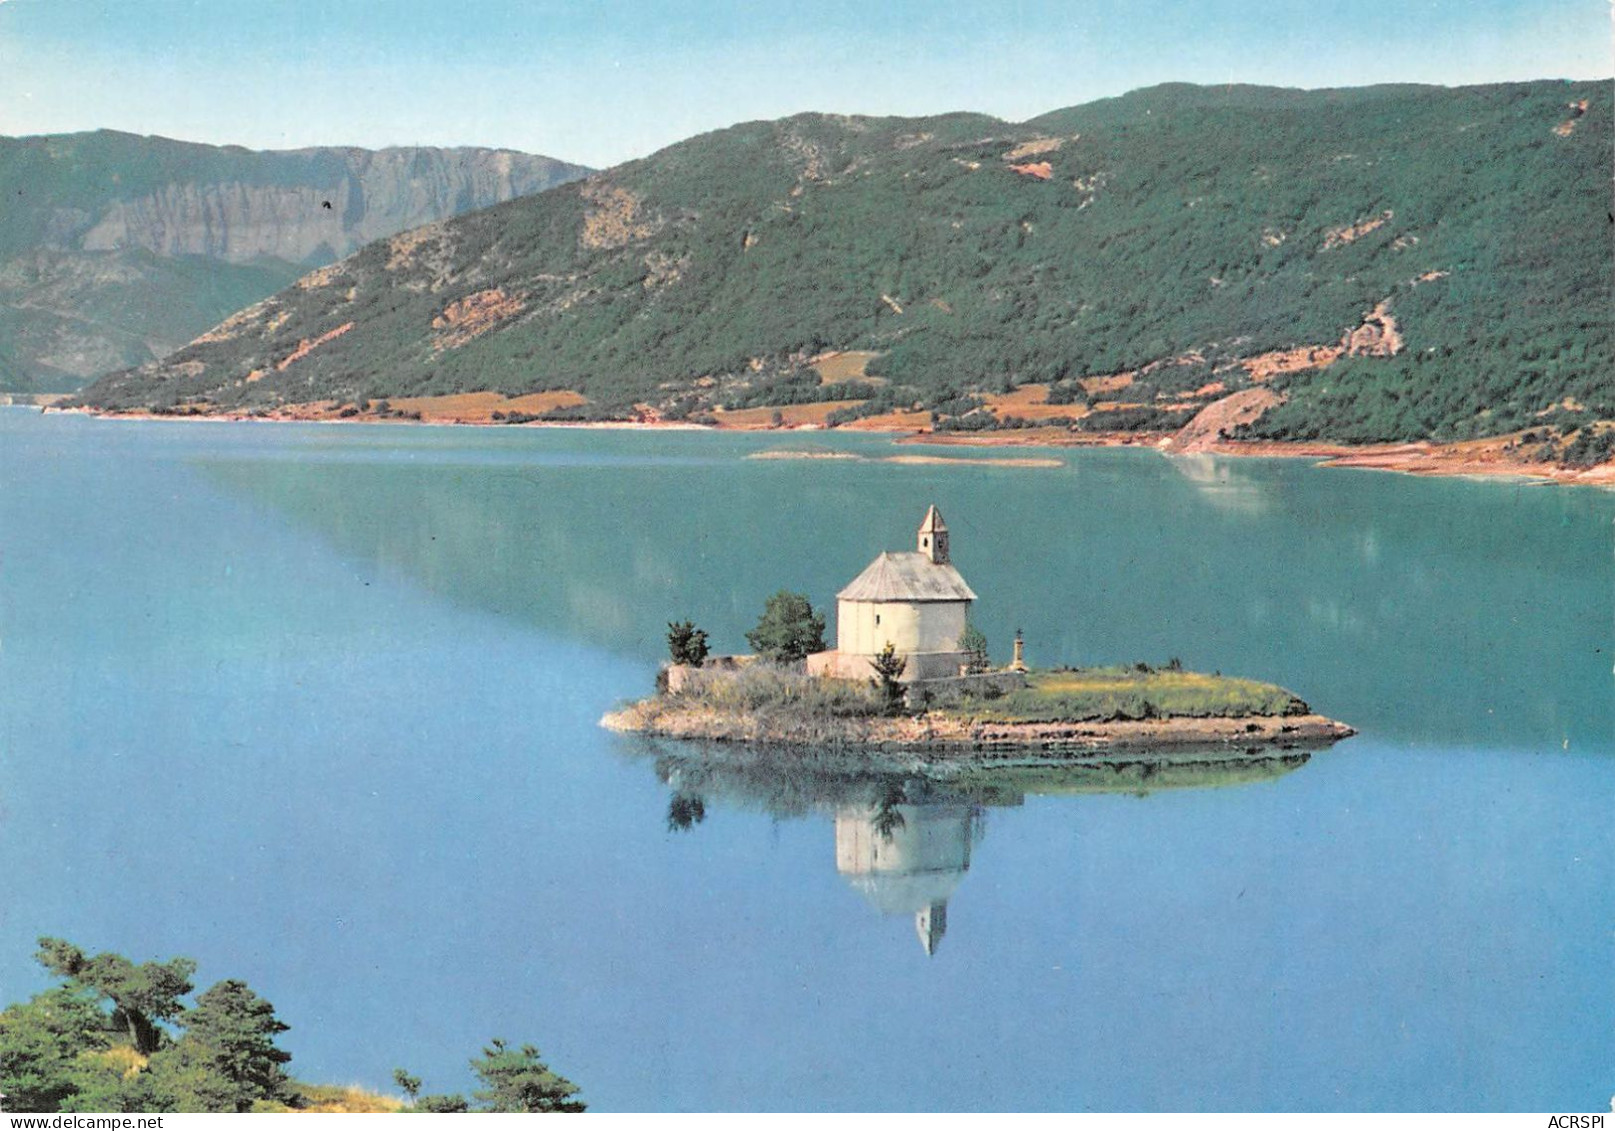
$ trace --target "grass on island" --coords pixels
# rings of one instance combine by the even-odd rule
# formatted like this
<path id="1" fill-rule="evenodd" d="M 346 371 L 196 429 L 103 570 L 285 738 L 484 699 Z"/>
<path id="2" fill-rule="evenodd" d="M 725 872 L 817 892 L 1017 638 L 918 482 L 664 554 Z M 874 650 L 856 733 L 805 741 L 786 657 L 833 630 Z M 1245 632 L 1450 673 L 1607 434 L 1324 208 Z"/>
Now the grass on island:
<path id="1" fill-rule="evenodd" d="M 1281 687 L 1258 681 L 1141 665 L 1030 672 L 1027 688 L 989 697 L 971 698 L 932 709 L 933 713 L 987 722 L 1063 723 L 1154 719 L 1301 715 L 1310 710 L 1304 702 Z M 708 711 L 717 715 L 750 719 L 762 730 L 800 735 L 803 741 L 833 737 L 849 721 L 885 715 L 885 702 L 873 681 L 816 678 L 786 667 L 757 662 L 738 669 L 703 672 L 679 694 L 645 701 L 635 707 L 641 722 L 654 725 L 654 716 L 666 709 Z"/>
<path id="2" fill-rule="evenodd" d="M 881 713 L 882 701 L 872 682 L 817 678 L 788 667 L 762 662 L 746 665 L 731 672 L 723 670 L 707 673 L 681 694 L 682 699 L 725 713 L 767 713 L 779 711 L 844 718 L 865 716 Z"/>
<path id="3" fill-rule="evenodd" d="M 1066 669 L 1032 672 L 1027 688 L 956 708 L 984 721 L 1017 722 L 1098 722 L 1183 717 L 1195 718 L 1300 715 L 1308 712 L 1307 704 L 1283 688 L 1258 681 L 1192 672 L 1170 667 L 1158 669 L 1139 665 L 1081 669 Z"/>
<path id="4" fill-rule="evenodd" d="M 759 662 L 736 669 L 710 669 L 698 672 L 678 694 L 660 694 L 627 706 L 621 714 L 631 729 L 655 731 L 668 715 L 704 714 L 739 724 L 751 739 L 766 740 L 784 735 L 804 744 L 838 744 L 852 739 L 864 721 L 884 714 L 884 701 L 872 682 L 817 678 L 791 667 Z"/>

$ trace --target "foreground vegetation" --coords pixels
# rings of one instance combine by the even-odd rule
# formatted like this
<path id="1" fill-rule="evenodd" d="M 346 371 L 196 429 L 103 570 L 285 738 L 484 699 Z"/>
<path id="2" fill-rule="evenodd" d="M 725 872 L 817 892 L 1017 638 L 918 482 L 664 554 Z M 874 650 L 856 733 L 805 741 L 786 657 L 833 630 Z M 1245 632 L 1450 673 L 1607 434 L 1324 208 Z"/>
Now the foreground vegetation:
<path id="1" fill-rule="evenodd" d="M 1179 426 L 1209 399 L 1263 382 L 1283 399 L 1245 431 L 1250 437 L 1361 442 L 1457 438 L 1535 430 L 1537 447 L 1579 459 L 1595 454 L 1591 422 L 1615 417 L 1615 337 L 1608 318 L 1615 278 L 1607 243 L 1610 83 L 1542 82 L 1447 89 L 1404 85 L 1314 92 L 1238 87 L 1161 86 L 1012 125 L 978 114 L 887 120 L 806 115 L 708 133 L 591 179 L 367 247 L 163 361 L 102 380 L 84 401 L 109 409 L 247 411 L 323 399 L 347 405 L 412 394 L 576 389 L 589 400 L 540 414 L 550 419 L 704 419 L 720 408 L 839 401 L 832 423 L 897 409 L 925 411 L 939 430 L 1014 426 L 1014 414 L 985 412 L 981 398 L 1037 383 L 1077 430 L 1157 431 Z M 1241 362 L 1297 346 L 1331 357 L 1255 371 Z M 831 364 L 825 351 L 857 351 L 857 366 Z"/>
<path id="2" fill-rule="evenodd" d="M 186 1005 L 197 963 L 187 958 L 137 964 L 117 953 L 88 954 L 61 939 L 41 938 L 38 961 L 64 982 L 0 1013 L 0 1087 L 7 1112 L 476 1111 L 495 1112 L 584 1111 L 575 1085 L 551 1071 L 531 1044 L 513 1048 L 495 1039 L 470 1066 L 484 1086 L 469 1100 L 460 1095 L 419 1095 L 421 1081 L 400 1069 L 394 1075 L 409 1103 L 353 1088 L 300 1084 L 284 1071 L 291 1056 L 275 1042 L 289 1027 L 277 1018 L 271 1005 L 239 980 L 220 981 Z"/>

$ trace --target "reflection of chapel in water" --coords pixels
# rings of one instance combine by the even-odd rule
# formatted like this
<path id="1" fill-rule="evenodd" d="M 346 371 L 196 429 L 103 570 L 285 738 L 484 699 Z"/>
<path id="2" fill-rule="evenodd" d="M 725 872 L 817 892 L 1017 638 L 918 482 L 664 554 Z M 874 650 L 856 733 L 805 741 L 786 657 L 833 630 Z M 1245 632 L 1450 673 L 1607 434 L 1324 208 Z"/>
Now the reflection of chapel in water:
<path id="1" fill-rule="evenodd" d="M 858 804 L 838 807 L 835 816 L 836 869 L 882 915 L 913 915 L 920 941 L 928 955 L 934 952 L 947 927 L 947 902 L 969 867 L 972 843 L 980 834 L 979 809 L 961 802 L 921 804 L 884 803 L 874 805 Z"/>
<path id="2" fill-rule="evenodd" d="M 845 882 L 881 915 L 912 917 L 923 949 L 932 955 L 946 932 L 948 905 L 971 867 L 972 858 L 985 833 L 987 811 L 1020 807 L 1028 796 L 1061 798 L 1078 805 L 1084 796 L 1123 795 L 1144 798 L 1161 791 L 1259 785 L 1283 777 L 1309 762 L 1308 750 L 1175 752 L 1171 755 L 1115 752 L 1102 759 L 1032 761 L 985 765 L 955 764 L 944 771 L 872 766 L 868 760 L 731 745 L 718 750 L 691 744 L 639 738 L 635 743 L 655 757 L 656 775 L 672 789 L 665 817 L 669 833 L 688 833 L 705 822 L 717 806 L 764 811 L 776 819 L 834 817 L 835 868 Z"/>

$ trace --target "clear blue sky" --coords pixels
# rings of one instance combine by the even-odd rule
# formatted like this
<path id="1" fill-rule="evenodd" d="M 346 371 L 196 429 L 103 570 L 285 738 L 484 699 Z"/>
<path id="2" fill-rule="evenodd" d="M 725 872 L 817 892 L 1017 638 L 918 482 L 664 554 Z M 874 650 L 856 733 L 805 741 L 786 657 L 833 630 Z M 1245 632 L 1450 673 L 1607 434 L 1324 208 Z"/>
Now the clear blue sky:
<path id="1" fill-rule="evenodd" d="M 1313 87 L 1408 81 L 1454 84 L 1552 77 L 1595 78 L 1613 73 L 1609 0 L 900 0 L 622 2 L 485 0 L 0 0 L 0 134 L 111 128 L 264 149 L 319 144 L 479 144 L 519 148 L 600 166 L 639 156 L 692 134 L 742 121 L 810 110 L 872 114 L 918 114 L 970 108 L 1013 120 L 1164 81 L 1237 82 Z"/>

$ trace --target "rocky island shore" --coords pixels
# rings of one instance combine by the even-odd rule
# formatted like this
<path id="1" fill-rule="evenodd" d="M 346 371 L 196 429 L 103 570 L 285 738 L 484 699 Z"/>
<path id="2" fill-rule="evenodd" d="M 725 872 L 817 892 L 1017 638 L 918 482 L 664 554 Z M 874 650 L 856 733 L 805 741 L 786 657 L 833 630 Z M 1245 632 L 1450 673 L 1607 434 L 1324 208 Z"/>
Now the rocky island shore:
<path id="1" fill-rule="evenodd" d="M 1073 669 L 1027 672 L 1023 687 L 1003 693 L 957 693 L 944 704 L 920 705 L 912 693 L 904 704 L 889 704 L 874 681 L 826 679 L 767 665 L 704 674 L 700 681 L 625 705 L 603 716 L 600 725 L 615 731 L 698 741 L 877 753 L 910 752 L 934 758 L 1080 758 L 1116 752 L 1222 750 L 1231 754 L 1270 755 L 1273 750 L 1326 746 L 1356 733 L 1349 725 L 1316 713 L 1285 689 L 1255 681 L 1177 670 Z"/>
<path id="2" fill-rule="evenodd" d="M 910 751 L 947 755 L 1061 754 L 1076 757 L 1119 751 L 1204 749 L 1218 747 L 1256 752 L 1331 744 L 1356 733 L 1350 726 L 1318 714 L 1271 718 L 1177 718 L 1091 722 L 1024 723 L 984 722 L 954 711 L 933 711 L 917 717 L 840 719 L 830 746 L 887 752 Z M 605 715 L 601 721 L 607 729 L 689 740 L 786 745 L 804 744 L 795 731 L 753 714 L 729 715 L 699 708 L 662 705 L 650 707 L 645 700 Z M 811 740 L 816 747 L 826 744 L 822 735 Z"/>

